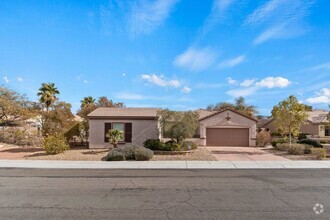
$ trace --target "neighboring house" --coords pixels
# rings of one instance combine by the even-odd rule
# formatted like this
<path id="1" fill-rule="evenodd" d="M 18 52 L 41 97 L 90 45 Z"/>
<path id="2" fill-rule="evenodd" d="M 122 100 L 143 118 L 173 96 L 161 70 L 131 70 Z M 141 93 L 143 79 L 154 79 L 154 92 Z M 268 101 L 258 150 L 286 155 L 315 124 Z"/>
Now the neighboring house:
<path id="1" fill-rule="evenodd" d="M 316 138 L 330 137 L 330 126 L 325 125 L 328 123 L 327 118 L 327 116 L 329 112 L 325 110 L 314 110 L 310 112 L 308 112 L 308 116 L 306 120 L 306 124 L 302 125 L 300 131 L 301 133 L 305 133 L 311 135 Z M 269 118 L 263 122 L 260 126 L 262 128 L 268 129 L 272 133 L 278 133 L 278 129 L 275 122 L 273 118 Z"/>
<path id="2" fill-rule="evenodd" d="M 124 138 L 118 144 L 132 144 L 142 146 L 144 141 L 147 139 L 160 139 L 161 135 L 157 113 L 161 109 L 153 108 L 99 108 L 94 111 L 88 115 L 89 121 L 89 148 L 109 148 L 110 146 L 108 139 L 106 136 L 107 131 L 112 129 L 116 129 L 124 131 Z"/>
<path id="3" fill-rule="evenodd" d="M 120 144 L 133 144 L 141 146 L 146 139 L 162 139 L 157 113 L 161 109 L 153 108 L 99 108 L 88 115 L 89 121 L 89 138 L 90 148 L 109 148 L 110 146 L 106 137 L 107 131 L 111 129 L 118 129 L 124 131 L 124 139 L 120 141 Z M 218 111 L 207 111 L 200 108 L 198 111 L 200 115 L 200 125 L 198 130 L 197 130 L 193 140 L 203 146 L 255 146 L 257 124 L 257 119 L 247 116 L 236 111 L 229 109 L 217 112 Z"/>

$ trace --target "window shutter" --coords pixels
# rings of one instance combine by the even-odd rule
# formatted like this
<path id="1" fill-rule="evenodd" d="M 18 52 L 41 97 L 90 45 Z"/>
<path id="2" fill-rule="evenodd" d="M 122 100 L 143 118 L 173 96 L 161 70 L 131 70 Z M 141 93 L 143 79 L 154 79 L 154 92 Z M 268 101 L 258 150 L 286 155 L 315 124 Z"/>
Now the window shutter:
<path id="1" fill-rule="evenodd" d="M 131 143 L 132 141 L 132 123 L 125 123 L 125 142 L 127 143 Z"/>
<path id="2" fill-rule="evenodd" d="M 104 142 L 109 142 L 109 138 L 106 137 L 106 133 L 107 134 L 110 129 L 111 131 L 111 123 L 105 123 L 104 136 Z"/>

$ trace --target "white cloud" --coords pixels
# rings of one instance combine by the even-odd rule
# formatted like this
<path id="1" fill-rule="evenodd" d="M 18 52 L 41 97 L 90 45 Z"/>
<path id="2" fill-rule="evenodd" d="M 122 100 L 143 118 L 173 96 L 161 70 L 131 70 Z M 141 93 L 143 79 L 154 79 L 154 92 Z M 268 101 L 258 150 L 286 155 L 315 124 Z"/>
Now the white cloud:
<path id="1" fill-rule="evenodd" d="M 253 85 L 255 81 L 254 79 L 250 80 L 251 79 L 246 79 L 248 80 L 244 80 L 241 84 L 240 82 L 240 86 L 245 87 L 249 87 Z"/>
<path id="2" fill-rule="evenodd" d="M 285 24 L 283 24 L 279 25 L 273 26 L 267 29 L 261 33 L 258 37 L 254 39 L 253 44 L 256 45 L 260 44 L 272 39 L 278 39 L 285 36 L 286 35 L 285 31 Z"/>
<path id="3" fill-rule="evenodd" d="M 83 84 L 84 83 L 86 84 L 90 82 L 87 80 L 83 80 Z"/>
<path id="4" fill-rule="evenodd" d="M 206 69 L 211 66 L 214 62 L 216 57 L 216 53 L 210 49 L 208 48 L 203 48 L 199 49 L 193 48 L 188 48 L 186 51 L 176 57 L 174 61 L 174 65 L 183 68 L 193 71 L 201 71 Z"/>
<path id="5" fill-rule="evenodd" d="M 4 76 L 3 79 L 5 82 L 5 83 L 9 83 L 10 82 L 7 76 Z"/>
<path id="6" fill-rule="evenodd" d="M 286 3 L 284 2 L 288 0 L 273 0 L 269 1 L 263 5 L 254 10 L 253 13 L 250 14 L 245 21 L 245 24 L 252 24 L 260 22 L 271 16 L 277 8 L 279 8 L 281 4 Z"/>
<path id="7" fill-rule="evenodd" d="M 267 77 L 256 83 L 256 85 L 260 87 L 273 88 L 283 88 L 288 86 L 292 83 L 287 79 L 282 77 Z"/>
<path id="8" fill-rule="evenodd" d="M 191 88 L 190 88 L 186 86 L 184 86 L 181 90 L 182 93 L 190 93 L 191 92 Z"/>
<path id="9" fill-rule="evenodd" d="M 227 80 L 227 82 L 232 85 L 239 83 L 236 81 L 238 80 L 235 80 L 230 77 L 229 77 L 225 79 Z"/>
<path id="10" fill-rule="evenodd" d="M 17 77 L 17 81 L 19 82 L 23 82 L 23 78 L 19 77 Z"/>
<path id="11" fill-rule="evenodd" d="M 124 73 L 121 75 L 124 77 L 127 75 Z"/>
<path id="12" fill-rule="evenodd" d="M 142 1 L 142 0 L 137 3 L 133 5 L 131 15 L 130 14 L 131 21 L 130 26 L 131 32 L 135 35 L 143 34 L 147 34 L 155 30 L 159 26 L 163 24 L 168 17 L 178 0 L 168 0 Z"/>
<path id="13" fill-rule="evenodd" d="M 248 87 L 250 88 L 238 89 L 234 89 L 227 91 L 227 94 L 234 97 L 239 97 L 241 96 L 246 97 L 251 95 L 255 93 L 258 89 L 257 87 Z"/>
<path id="14" fill-rule="evenodd" d="M 142 77 L 142 79 L 148 81 L 149 83 L 163 87 L 171 87 L 178 88 L 182 85 L 181 84 L 178 80 L 166 80 L 164 76 L 162 75 L 159 76 L 155 74 L 143 74 Z"/>
<path id="15" fill-rule="evenodd" d="M 309 10 L 315 1 L 313 0 L 270 0 L 253 11 L 246 19 L 244 23 L 247 25 L 262 25 L 264 30 L 253 41 L 254 45 L 257 45 L 273 39 L 286 39 L 296 37 L 301 35 L 307 32 L 308 28 L 305 21 L 304 23 L 304 18 L 309 15 Z"/>
<path id="16" fill-rule="evenodd" d="M 238 65 L 243 62 L 246 58 L 244 55 L 240 55 L 240 56 L 227 60 L 224 61 L 219 64 L 219 68 L 229 68 L 234 67 Z"/>
<path id="17" fill-rule="evenodd" d="M 317 92 L 315 97 L 308 98 L 306 101 L 311 104 L 330 104 L 330 88 L 324 88 L 322 89 L 318 92 Z"/>
<path id="18" fill-rule="evenodd" d="M 204 22 L 203 26 L 200 31 L 201 33 L 201 35 L 205 35 L 207 33 L 223 18 L 225 13 L 234 2 L 236 0 L 214 0 L 213 3 L 211 11 L 209 15 Z"/>
<path id="19" fill-rule="evenodd" d="M 312 71 L 325 70 L 330 70 L 330 62 L 326 63 L 324 63 L 310 68 L 306 70 Z"/>

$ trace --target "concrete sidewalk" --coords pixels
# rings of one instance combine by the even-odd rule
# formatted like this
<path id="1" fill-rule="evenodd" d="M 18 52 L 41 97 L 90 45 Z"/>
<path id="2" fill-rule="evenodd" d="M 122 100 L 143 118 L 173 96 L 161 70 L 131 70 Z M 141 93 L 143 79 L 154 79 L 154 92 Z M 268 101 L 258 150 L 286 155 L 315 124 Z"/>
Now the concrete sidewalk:
<path id="1" fill-rule="evenodd" d="M 116 162 L 92 161 L 47 161 L 35 160 L 31 161 L 27 160 L 0 160 L 0 168 L 26 168 L 49 169 L 304 169 L 323 168 L 330 169 L 330 161 L 120 161 Z"/>

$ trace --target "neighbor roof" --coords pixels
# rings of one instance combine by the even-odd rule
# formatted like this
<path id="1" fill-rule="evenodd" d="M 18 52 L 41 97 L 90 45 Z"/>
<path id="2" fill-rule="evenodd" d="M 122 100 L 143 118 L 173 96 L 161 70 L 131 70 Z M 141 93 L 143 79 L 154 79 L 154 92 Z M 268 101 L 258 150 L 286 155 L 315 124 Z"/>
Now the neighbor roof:
<path id="1" fill-rule="evenodd" d="M 89 119 L 90 118 L 156 118 L 157 116 L 157 112 L 161 109 L 157 108 L 99 108 L 88 114 Z"/>
<path id="2" fill-rule="evenodd" d="M 233 112 L 242 116 L 250 119 L 254 121 L 258 122 L 258 119 L 257 119 L 253 117 L 251 117 L 240 112 L 229 108 L 222 110 L 209 115 L 202 118 L 200 118 L 200 122 L 201 121 L 205 119 L 209 118 L 221 113 L 226 111 L 228 110 Z"/>
<path id="3" fill-rule="evenodd" d="M 197 111 L 199 115 L 199 119 L 201 119 L 217 112 L 218 111 L 213 111 L 202 109 L 198 109 Z"/>
<path id="4" fill-rule="evenodd" d="M 325 110 L 317 110 L 319 109 L 308 112 L 308 114 L 307 121 L 312 122 L 310 123 L 317 124 L 327 122 L 327 115 L 329 112 Z M 264 123 L 261 123 L 261 126 L 265 126 L 274 120 L 272 119 L 274 118 L 268 118 L 268 120 L 265 120 Z"/>

